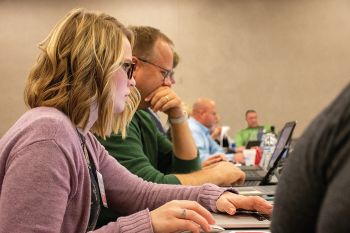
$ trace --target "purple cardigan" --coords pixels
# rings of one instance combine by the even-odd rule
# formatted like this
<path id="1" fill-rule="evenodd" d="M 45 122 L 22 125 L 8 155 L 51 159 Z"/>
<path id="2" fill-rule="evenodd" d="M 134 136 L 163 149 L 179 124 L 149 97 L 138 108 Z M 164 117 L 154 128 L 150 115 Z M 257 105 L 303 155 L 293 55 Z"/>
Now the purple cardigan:
<path id="1" fill-rule="evenodd" d="M 85 232 L 88 222 L 90 210 L 90 179 L 88 170 L 76 130 L 66 115 L 54 108 L 39 107 L 31 110 L 24 114 L 3 137 L 0 142 L 0 232 Z M 149 212 L 172 200 L 191 200 L 196 201 L 212 212 L 217 212 L 216 201 L 221 194 L 226 190 L 210 184 L 194 187 L 190 186 L 168 185 L 156 184 L 144 181 L 131 173 L 110 156 L 104 148 L 91 133 L 87 134 L 86 141 L 87 147 L 98 169 L 103 176 L 108 206 L 128 216 L 120 218 L 95 232 L 153 232 Z"/>

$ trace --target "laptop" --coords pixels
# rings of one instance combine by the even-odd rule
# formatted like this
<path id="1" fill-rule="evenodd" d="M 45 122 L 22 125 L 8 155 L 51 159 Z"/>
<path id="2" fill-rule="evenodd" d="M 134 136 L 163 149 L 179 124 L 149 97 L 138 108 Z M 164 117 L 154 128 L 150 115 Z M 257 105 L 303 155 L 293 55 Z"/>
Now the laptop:
<path id="1" fill-rule="evenodd" d="M 264 170 L 244 171 L 246 174 L 246 181 L 241 185 L 239 186 L 249 186 L 266 185 L 270 180 L 273 173 L 277 166 L 279 161 L 286 152 L 288 148 L 289 143 L 288 143 L 291 139 L 292 134 L 296 124 L 296 120 L 292 122 L 288 122 L 285 126 L 277 143 L 276 148 L 272 155 L 267 168 L 267 172 Z"/>
<path id="2" fill-rule="evenodd" d="M 237 212 L 233 215 L 232 216 L 226 213 L 211 213 L 216 222 L 216 225 L 227 229 L 254 229 L 258 228 L 262 229 L 271 227 L 270 226 L 271 220 L 271 215 L 266 214 L 261 212 L 242 210 L 237 210 Z M 274 205 L 274 197 L 263 197 L 269 204 Z"/>
<path id="3" fill-rule="evenodd" d="M 258 129 L 257 139 L 255 140 L 250 140 L 251 132 L 249 132 L 247 139 L 247 141 L 245 145 L 246 149 L 250 149 L 252 147 L 256 147 L 256 146 L 260 147 L 262 141 L 262 137 L 263 127 L 259 126 Z"/>
<path id="4" fill-rule="evenodd" d="M 246 149 L 251 149 L 253 147 L 260 147 L 262 141 L 260 140 L 257 140 L 253 141 L 248 141 L 247 146 L 246 144 Z"/>
<path id="5" fill-rule="evenodd" d="M 261 170 L 263 170 L 263 168 L 261 166 L 257 165 L 245 166 L 247 165 L 242 165 L 238 167 L 243 171 Z M 283 128 L 280 133 L 279 133 L 277 138 L 277 142 L 279 141 L 283 131 Z M 289 147 L 289 143 L 291 139 L 291 137 L 290 140 L 288 141 L 288 145 Z M 284 154 L 282 158 L 285 158 L 285 156 Z M 246 148 L 249 149 L 251 148 Z M 260 139 L 261 141 L 261 138 Z M 259 145 L 260 147 L 260 144 Z M 285 153 L 286 155 L 286 152 Z"/>
<path id="6" fill-rule="evenodd" d="M 249 171 L 260 170 L 264 170 L 261 166 L 257 165 L 252 165 L 248 166 L 244 165 L 239 165 L 239 168 L 243 171 Z M 283 133 L 283 128 L 280 133 L 279 133 L 277 138 L 277 142 L 279 142 L 280 138 Z M 288 149 L 289 148 L 289 144 L 291 140 L 291 138 L 290 138 L 287 144 Z M 286 157 L 286 155 L 287 151 L 286 151 L 281 160 Z"/>
<path id="7" fill-rule="evenodd" d="M 276 192 L 277 185 L 263 185 L 261 186 L 242 186 L 244 187 L 235 186 L 235 188 L 239 191 L 240 195 L 248 196 L 257 195 L 267 195 L 271 196 L 275 195 L 275 190 Z M 281 158 L 277 168 L 275 169 L 274 174 L 275 174 L 277 179 L 279 179 L 280 174 L 282 171 L 284 164 L 281 164 L 282 161 L 280 161 L 286 157 L 288 152 L 289 152 L 289 149 L 290 139 L 287 144 L 288 150 L 285 151 Z"/>

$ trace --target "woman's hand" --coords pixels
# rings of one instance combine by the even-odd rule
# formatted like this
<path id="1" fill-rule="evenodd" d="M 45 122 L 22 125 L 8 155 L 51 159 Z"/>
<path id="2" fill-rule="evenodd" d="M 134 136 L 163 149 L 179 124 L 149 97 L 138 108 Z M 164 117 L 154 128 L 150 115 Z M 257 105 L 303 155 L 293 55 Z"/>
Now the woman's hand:
<path id="1" fill-rule="evenodd" d="M 171 201 L 156 209 L 150 212 L 151 219 L 153 230 L 155 233 L 159 232 L 163 233 L 167 232 L 171 232 L 189 230 L 193 232 L 199 233 L 199 228 L 196 224 L 200 225 L 202 229 L 208 232 L 211 230 L 209 224 L 214 225 L 215 221 L 211 214 L 203 207 L 195 201 Z M 185 211 L 184 218 L 181 216 L 183 209 L 187 209 Z"/>
<path id="2" fill-rule="evenodd" d="M 216 203 L 216 205 L 217 209 L 221 212 L 226 212 L 231 215 L 235 214 L 237 209 L 254 210 L 266 213 L 271 215 L 273 207 L 267 201 L 260 197 L 256 196 L 245 196 L 239 195 L 229 192 L 224 192 L 219 198 Z"/>

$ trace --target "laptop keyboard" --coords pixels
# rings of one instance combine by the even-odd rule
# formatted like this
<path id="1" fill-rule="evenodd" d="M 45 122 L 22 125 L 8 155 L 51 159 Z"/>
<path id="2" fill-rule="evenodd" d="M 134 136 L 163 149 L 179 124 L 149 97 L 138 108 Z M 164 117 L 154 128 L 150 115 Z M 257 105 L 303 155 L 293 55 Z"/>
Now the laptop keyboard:
<path id="1" fill-rule="evenodd" d="M 240 187 L 243 186 L 241 187 L 250 186 L 258 186 L 259 185 L 261 181 L 244 181 L 244 183 L 240 185 L 236 185 L 239 187 Z"/>
<path id="2" fill-rule="evenodd" d="M 266 173 L 265 171 L 244 171 L 246 175 L 246 177 L 256 177 L 258 178 L 263 177 L 267 174 Z"/>
<path id="3" fill-rule="evenodd" d="M 260 213 L 260 215 L 261 215 L 267 219 L 267 220 L 271 221 L 271 215 L 269 214 L 264 213 Z"/>
<path id="4" fill-rule="evenodd" d="M 266 220 L 271 221 L 271 215 L 265 213 L 259 212 L 251 212 L 250 214 L 254 217 L 259 221 L 263 221 Z"/>
<path id="5" fill-rule="evenodd" d="M 275 190 L 277 188 L 274 186 L 259 186 L 259 190 L 260 190 L 265 193 L 271 192 L 271 190 Z"/>

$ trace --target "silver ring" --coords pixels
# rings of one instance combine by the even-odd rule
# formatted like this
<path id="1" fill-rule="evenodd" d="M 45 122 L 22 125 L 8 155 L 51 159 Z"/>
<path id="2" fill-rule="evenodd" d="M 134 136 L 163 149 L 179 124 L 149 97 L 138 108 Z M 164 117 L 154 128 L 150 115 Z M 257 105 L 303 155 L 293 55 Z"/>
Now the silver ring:
<path id="1" fill-rule="evenodd" d="M 185 219 L 186 213 L 186 209 L 182 209 L 181 212 L 181 219 Z"/>
<path id="2" fill-rule="evenodd" d="M 169 101 L 169 97 L 168 96 L 164 96 L 167 100 L 168 103 Z"/>

